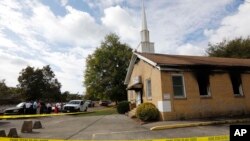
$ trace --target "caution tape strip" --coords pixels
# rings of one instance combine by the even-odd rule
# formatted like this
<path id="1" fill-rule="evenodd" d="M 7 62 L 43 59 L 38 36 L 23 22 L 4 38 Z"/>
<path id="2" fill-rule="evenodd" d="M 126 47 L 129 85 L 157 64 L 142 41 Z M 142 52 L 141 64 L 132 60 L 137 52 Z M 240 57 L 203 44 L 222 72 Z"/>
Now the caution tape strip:
<path id="1" fill-rule="evenodd" d="M 110 109 L 112 109 L 112 106 L 111 108 L 107 108 L 101 109 L 95 111 L 89 112 L 80 112 L 66 113 L 62 113 L 46 114 L 42 114 L 26 115 L 6 115 L 0 116 L 0 119 L 15 119 L 28 118 L 32 118 L 43 117 L 56 116 L 71 115 L 86 114 L 93 113 L 99 111 L 104 111 Z"/>
<path id="2" fill-rule="evenodd" d="M 56 116 L 69 115 L 73 115 L 82 114 L 95 113 L 93 112 L 76 112 L 72 113 L 64 113 L 50 114 L 41 114 L 27 115 L 8 115 L 0 116 L 0 119 L 15 119 L 26 118 L 30 118 L 43 117 Z"/>
<path id="3" fill-rule="evenodd" d="M 221 136 L 216 136 L 200 137 L 183 138 L 177 138 L 161 139 L 147 139 L 131 140 L 118 140 L 121 141 L 229 141 L 229 136 L 227 135 L 223 135 Z M 0 137 L 0 141 L 95 141 L 93 140 L 71 140 L 55 139 L 42 139 L 26 138 L 4 138 Z M 105 141 L 103 140 L 95 140 L 98 141 Z M 108 140 L 111 141 L 113 140 Z M 113 141 L 115 141 L 114 139 Z"/>

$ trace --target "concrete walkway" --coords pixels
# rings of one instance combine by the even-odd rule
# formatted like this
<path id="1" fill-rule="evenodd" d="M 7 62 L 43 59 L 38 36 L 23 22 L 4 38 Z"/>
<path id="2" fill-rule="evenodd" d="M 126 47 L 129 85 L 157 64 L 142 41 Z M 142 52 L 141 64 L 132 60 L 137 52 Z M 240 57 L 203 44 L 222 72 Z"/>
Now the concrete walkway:
<path id="1" fill-rule="evenodd" d="M 142 125 L 134 120 L 127 117 L 127 116 L 115 114 L 116 115 L 98 116 L 75 116 L 69 115 L 63 116 L 49 117 L 45 117 L 37 119 L 29 119 L 7 120 L 0 120 L 0 130 L 4 130 L 8 132 L 10 128 L 17 128 L 18 133 L 20 137 L 27 138 L 41 138 L 54 139 L 91 140 L 119 140 L 142 139 L 151 139 L 174 138 L 195 137 L 212 136 L 225 135 L 229 135 L 229 124 L 225 124 L 204 126 L 198 126 L 192 127 L 171 129 L 163 130 L 151 131 L 150 129 L 155 126 L 166 125 L 171 125 L 192 123 L 202 122 L 200 121 L 167 121 L 150 123 Z M 33 121 L 40 120 L 44 128 L 35 130 L 31 133 L 20 133 L 20 129 L 24 120 L 31 120 Z"/>
<path id="2" fill-rule="evenodd" d="M 217 118 L 219 119 L 207 120 L 194 120 L 176 121 L 163 121 L 150 123 L 145 125 L 145 127 L 149 128 L 151 130 L 164 130 L 168 129 L 183 128 L 189 127 L 204 126 L 208 126 L 224 124 L 237 124 L 246 123 L 250 123 L 250 118 L 244 118 L 232 119 L 226 118 L 228 119 L 222 118 Z"/>

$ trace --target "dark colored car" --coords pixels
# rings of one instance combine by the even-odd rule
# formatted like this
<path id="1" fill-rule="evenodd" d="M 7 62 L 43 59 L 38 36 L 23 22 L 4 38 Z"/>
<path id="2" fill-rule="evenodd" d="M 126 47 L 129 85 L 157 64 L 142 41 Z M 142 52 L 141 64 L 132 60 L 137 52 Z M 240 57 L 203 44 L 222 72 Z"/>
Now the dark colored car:
<path id="1" fill-rule="evenodd" d="M 27 103 L 24 102 L 22 102 L 17 105 L 15 106 L 17 107 L 14 107 L 8 108 L 4 110 L 4 115 L 18 115 L 26 113 L 25 112 L 25 104 Z"/>
<path id="2" fill-rule="evenodd" d="M 101 100 L 99 103 L 100 106 L 108 106 L 111 102 L 107 100 Z"/>
<path id="3" fill-rule="evenodd" d="M 86 100 L 86 102 L 88 105 L 88 107 L 94 107 L 95 105 L 95 103 L 91 100 Z"/>

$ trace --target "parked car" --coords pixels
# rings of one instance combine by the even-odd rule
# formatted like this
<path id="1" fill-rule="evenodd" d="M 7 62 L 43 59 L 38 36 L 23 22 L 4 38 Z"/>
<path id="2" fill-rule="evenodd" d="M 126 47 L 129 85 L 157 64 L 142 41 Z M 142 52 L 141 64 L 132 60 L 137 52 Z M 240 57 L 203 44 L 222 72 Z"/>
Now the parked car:
<path id="1" fill-rule="evenodd" d="M 17 105 L 15 106 L 17 107 L 14 107 L 8 108 L 4 110 L 4 115 L 16 115 L 25 114 L 25 106 L 26 102 L 22 102 Z"/>
<path id="2" fill-rule="evenodd" d="M 99 105 L 102 106 L 109 106 L 109 105 L 111 102 L 107 100 L 101 100 L 100 102 L 99 100 Z"/>
<path id="3" fill-rule="evenodd" d="M 95 103 L 91 100 L 86 100 L 86 102 L 88 105 L 88 107 L 94 107 L 95 105 Z"/>
<path id="4" fill-rule="evenodd" d="M 88 105 L 85 101 L 81 100 L 73 100 L 69 101 L 66 105 L 63 106 L 63 112 L 78 112 L 87 111 Z"/>

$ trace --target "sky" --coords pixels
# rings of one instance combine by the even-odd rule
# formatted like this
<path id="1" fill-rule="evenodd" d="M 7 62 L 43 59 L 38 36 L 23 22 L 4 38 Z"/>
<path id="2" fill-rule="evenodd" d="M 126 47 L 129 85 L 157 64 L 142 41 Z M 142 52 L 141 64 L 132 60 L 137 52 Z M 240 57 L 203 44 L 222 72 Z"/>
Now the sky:
<path id="1" fill-rule="evenodd" d="M 46 65 L 50 65 L 55 74 L 62 86 L 61 92 L 68 91 L 75 93 L 84 94 L 85 88 L 83 84 L 84 77 L 84 72 L 86 65 L 85 61 L 88 55 L 94 52 L 106 35 L 110 33 L 115 33 L 120 36 L 121 41 L 128 44 L 131 48 L 136 49 L 140 41 L 141 17 L 141 0 L 0 0 L 0 80 L 5 79 L 6 84 L 13 87 L 18 84 L 17 79 L 21 70 L 29 65 L 36 68 L 40 68 Z M 214 44 L 218 43 L 224 40 L 230 40 L 239 37 L 247 38 L 250 34 L 250 0 L 157 0 L 145 0 L 145 4 L 148 26 L 150 33 L 150 41 L 155 42 L 155 53 L 187 55 L 204 55 L 209 43 Z"/>

